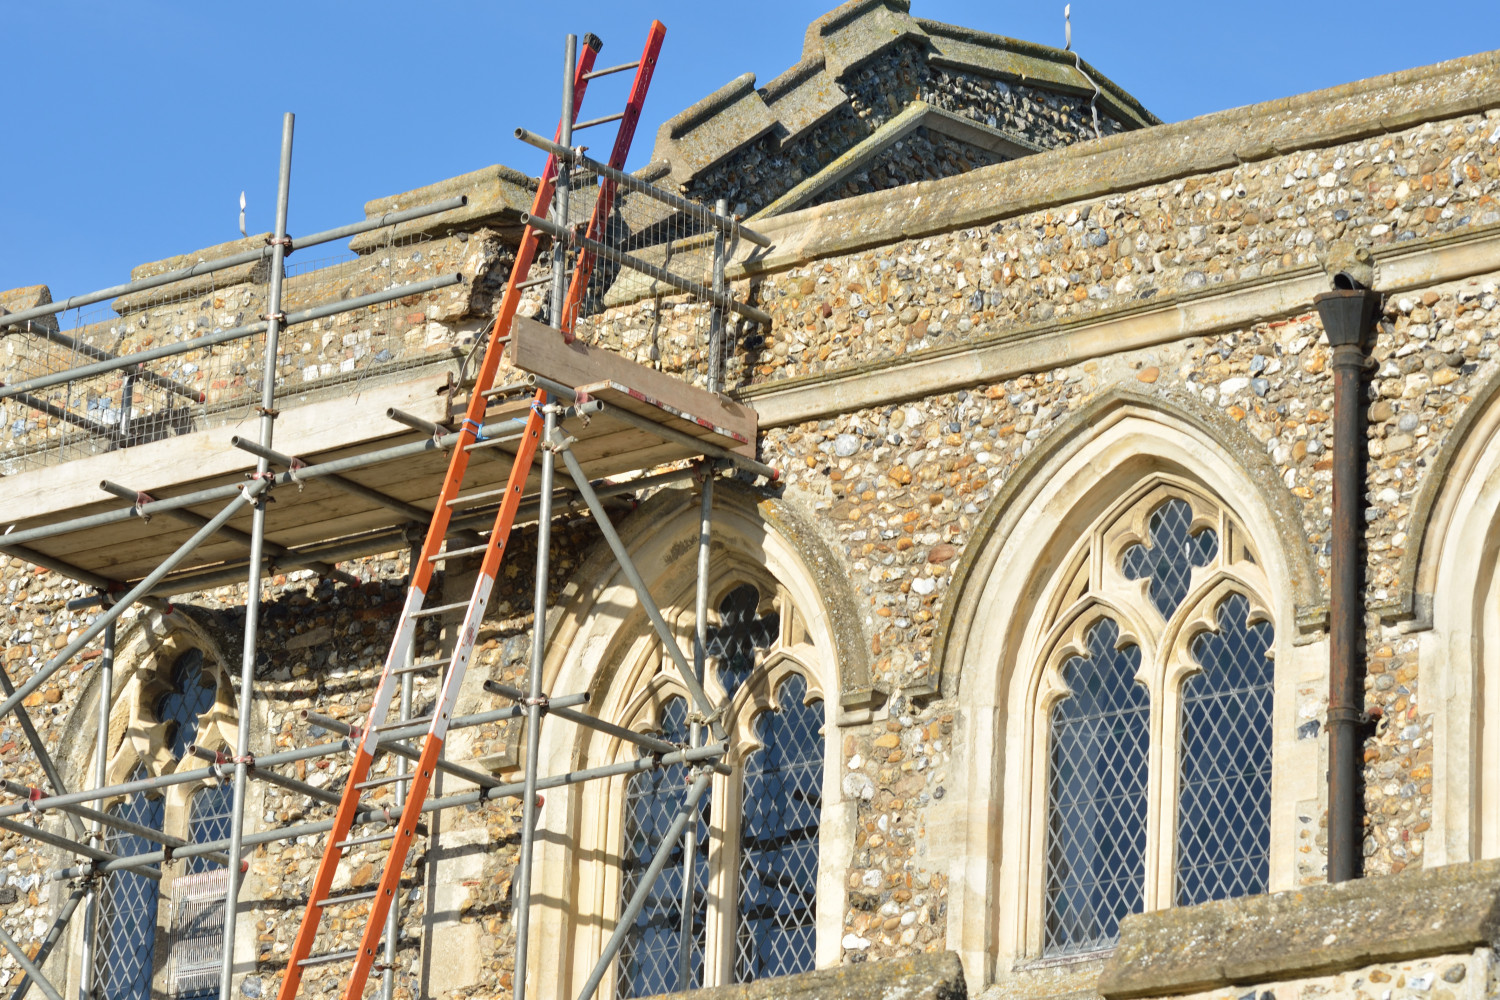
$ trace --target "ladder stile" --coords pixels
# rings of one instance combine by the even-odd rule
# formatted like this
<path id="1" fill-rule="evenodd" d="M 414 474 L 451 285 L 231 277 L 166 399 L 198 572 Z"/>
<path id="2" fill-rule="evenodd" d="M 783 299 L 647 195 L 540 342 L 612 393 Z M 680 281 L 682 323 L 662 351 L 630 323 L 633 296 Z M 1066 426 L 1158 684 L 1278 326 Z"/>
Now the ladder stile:
<path id="1" fill-rule="evenodd" d="M 483 618 L 491 597 L 542 438 L 548 394 L 537 389 L 523 431 L 517 439 L 506 486 L 485 544 L 445 551 L 453 510 L 458 504 L 478 434 L 493 396 L 533 391 L 529 384 L 493 391 L 500 361 L 539 247 L 539 231 L 529 225 L 523 232 L 511 273 L 488 335 L 489 343 L 476 377 L 423 545 L 412 561 L 411 580 L 378 685 L 362 728 L 348 734 L 358 742 L 280 987 L 278 1000 L 293 1000 L 298 995 L 304 969 L 330 963 L 349 963 L 340 973 L 344 1000 L 360 1000 L 377 958 L 415 837 L 426 831 L 420 821 L 436 774 L 440 769 L 486 786 L 499 784 L 488 777 L 442 760 L 443 748 Z M 610 163 L 623 168 L 665 31 L 660 22 L 653 22 L 624 111 L 615 116 L 621 123 Z M 357 949 L 314 952 L 324 909 L 358 901 L 370 903 Z M 440 694 L 426 719 L 386 722 L 403 675 L 442 668 Z M 374 888 L 340 896 L 331 891 L 337 869 L 351 847 L 390 841 Z M 408 785 L 396 825 L 375 835 L 351 836 L 362 807 L 361 792 L 401 781 Z M 469 600 L 426 607 L 437 565 L 447 559 L 483 554 Z M 429 723 L 421 746 L 399 751 L 416 762 L 412 771 L 392 777 L 370 777 L 374 758 L 389 731 L 423 722 Z M 413 656 L 418 622 L 464 609 L 460 632 L 450 657 L 423 661 Z M 588 35 L 574 67 L 572 109 L 557 134 L 561 139 L 575 123 L 590 78 L 600 45 Z M 532 204 L 532 216 L 545 219 L 557 184 L 559 162 L 550 153 Z M 592 254 L 581 253 L 567 297 L 576 310 L 593 267 Z M 598 231 L 612 206 L 613 186 L 608 201 L 596 201 L 590 231 Z M 564 313 L 564 336 L 571 334 L 571 317 Z"/>

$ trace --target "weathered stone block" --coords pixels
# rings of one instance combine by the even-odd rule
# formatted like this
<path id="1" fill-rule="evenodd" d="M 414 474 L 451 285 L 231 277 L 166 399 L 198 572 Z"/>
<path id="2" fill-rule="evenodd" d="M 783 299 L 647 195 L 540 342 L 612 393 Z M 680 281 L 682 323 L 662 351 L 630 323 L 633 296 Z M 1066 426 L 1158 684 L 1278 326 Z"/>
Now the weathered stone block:
<path id="1" fill-rule="evenodd" d="M 700 1000 L 964 1000 L 968 995 L 962 968 L 957 955 L 950 951 L 932 954 L 920 954 L 909 958 L 875 961 L 800 974 L 676 994 Z"/>
<path id="2" fill-rule="evenodd" d="M 1321 975 L 1377 963 L 1468 951 L 1500 942 L 1500 860 L 1449 866 L 1129 916 L 1122 922 L 1120 944 L 1100 977 L 1099 992 L 1111 999 L 1184 994 L 1229 985 L 1243 985 Z"/>

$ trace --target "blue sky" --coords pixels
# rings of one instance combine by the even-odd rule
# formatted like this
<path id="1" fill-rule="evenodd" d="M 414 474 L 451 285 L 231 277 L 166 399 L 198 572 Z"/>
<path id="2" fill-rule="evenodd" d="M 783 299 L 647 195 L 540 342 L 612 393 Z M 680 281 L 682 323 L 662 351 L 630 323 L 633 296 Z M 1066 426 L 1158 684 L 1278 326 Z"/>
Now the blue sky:
<path id="1" fill-rule="evenodd" d="M 635 146 L 635 164 L 645 161 L 659 122 L 745 70 L 766 82 L 798 59 L 806 23 L 833 6 L 833 0 L 760 0 L 730 4 L 701 0 L 552 4 L 509 0 L 267 4 L 53 1 L 7 6 L 6 154 L 0 160 L 0 289 L 45 282 L 57 299 L 126 280 L 133 265 L 237 238 L 238 193 L 247 191 L 249 231 L 271 229 L 281 114 L 298 113 L 290 218 L 294 235 L 361 219 L 363 202 L 499 162 L 535 173 L 540 155 L 509 137 L 517 124 L 550 133 L 559 110 L 563 35 L 593 31 L 604 39 L 604 66 L 635 58 L 652 16 L 668 26 L 665 47 Z M 1491 0 L 1344 3 L 1268 0 L 1253 5 L 1181 0 L 1073 0 L 1074 40 L 1082 55 L 1168 122 L 1500 47 L 1500 16 L 1484 13 Z M 1056 46 L 1062 43 L 1062 1 L 913 0 L 913 14 Z M 623 97 L 624 82 L 592 91 L 586 114 L 613 112 Z"/>

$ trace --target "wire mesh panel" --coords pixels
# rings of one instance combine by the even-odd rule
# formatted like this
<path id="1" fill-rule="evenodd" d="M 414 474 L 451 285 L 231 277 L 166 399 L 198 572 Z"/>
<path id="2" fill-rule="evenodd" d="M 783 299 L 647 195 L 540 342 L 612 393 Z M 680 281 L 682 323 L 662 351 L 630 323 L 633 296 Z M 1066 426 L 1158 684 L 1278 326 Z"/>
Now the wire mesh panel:
<path id="1" fill-rule="evenodd" d="M 651 996 L 703 986 L 703 953 L 707 914 L 707 884 L 709 794 L 700 799 L 694 870 L 695 887 L 690 982 L 680 982 L 683 869 L 683 842 L 663 844 L 663 838 L 686 797 L 689 772 L 685 765 L 678 764 L 632 775 L 626 787 L 624 837 L 621 865 L 621 908 L 634 894 L 646 870 L 661 850 L 669 852 L 667 866 L 651 887 L 646 902 L 624 940 L 617 963 L 616 995 L 623 998 Z M 684 744 L 688 738 L 687 705 L 682 698 L 672 698 L 663 708 L 662 738 Z"/>
<path id="2" fill-rule="evenodd" d="M 1138 645 L 1116 648 L 1120 628 L 1106 618 L 1090 628 L 1086 638 L 1089 655 L 1072 657 L 1061 668 L 1069 693 L 1051 709 L 1050 754 L 1044 955 L 1052 956 L 1086 952 L 1110 946 L 1117 938 L 1120 918 L 1141 909 L 1144 880 L 1149 701 L 1146 689 L 1134 680 L 1142 659 Z"/>
<path id="3" fill-rule="evenodd" d="M 158 911 L 158 886 L 152 879 L 127 871 L 118 871 L 105 876 L 100 893 L 94 960 L 98 996 L 104 1000 L 146 1000 L 150 998 Z M 108 809 L 113 816 L 156 830 L 162 830 L 164 815 L 164 800 L 136 794 Z M 108 851 L 118 855 L 132 855 L 156 850 L 158 845 L 135 834 L 114 831 L 107 837 Z M 149 776 L 140 768 L 131 778 L 137 780 Z"/>
<path id="4" fill-rule="evenodd" d="M 1218 534 L 1210 529 L 1201 529 L 1196 535 L 1190 532 L 1193 514 L 1190 505 L 1184 500 L 1173 498 L 1158 506 L 1149 517 L 1149 545 L 1139 544 L 1129 547 L 1123 555 L 1123 572 L 1129 580 L 1148 578 L 1151 601 L 1164 618 L 1170 618 L 1187 595 L 1192 568 L 1208 565 L 1218 553 Z"/>
<path id="5" fill-rule="evenodd" d="M 1267 891 L 1270 824 L 1271 730 L 1273 674 L 1269 653 L 1274 631 L 1268 622 L 1249 623 L 1249 601 L 1241 595 L 1231 595 L 1216 607 L 1217 631 L 1201 634 L 1192 643 L 1192 654 L 1203 671 L 1188 678 L 1183 687 L 1178 802 L 1176 899 L 1179 906 Z"/>
<path id="6" fill-rule="evenodd" d="M 759 654 L 772 646 L 780 634 L 780 616 L 775 611 L 759 617 L 760 593 L 752 584 L 740 584 L 720 602 L 720 622 L 707 630 L 706 655 L 716 661 L 720 681 L 728 697 L 732 697 L 754 670 Z"/>
<path id="7" fill-rule="evenodd" d="M 712 309 L 703 295 L 600 255 L 572 318 L 576 335 L 588 343 L 609 347 L 640 363 L 656 365 L 698 384 L 708 382 Z M 709 206 L 686 209 L 667 205 L 641 192 L 618 189 L 608 216 L 592 229 L 596 241 L 705 290 L 714 286 L 715 231 Z M 593 214 L 603 187 L 596 176 L 575 173 L 569 200 L 569 221 L 581 230 Z M 521 312 L 543 320 L 548 314 L 548 285 L 533 288 Z M 728 251 L 735 249 L 733 237 L 725 245 Z M 578 254 L 571 253 L 568 266 L 570 270 Z"/>
<path id="8" fill-rule="evenodd" d="M 264 334 L 257 333 L 216 345 L 190 349 L 125 369 L 74 379 L 0 401 L 0 475 L 163 440 L 248 414 L 259 402 L 264 373 Z M 52 317 L 0 334 L 0 382 L 10 386 L 97 362 L 101 353 L 116 356 L 193 341 L 260 322 L 268 310 L 269 268 L 262 266 L 233 269 L 117 299 L 113 308 L 103 305 L 63 314 L 64 331 Z M 288 327 L 279 340 L 275 377 L 280 392 L 353 382 L 370 375 L 432 361 L 426 309 L 402 299 Z M 371 244 L 361 253 L 344 252 L 287 261 L 281 311 L 289 313 L 426 279 L 453 268 L 453 260 L 438 260 L 428 237 L 413 235 Z"/>
<path id="9" fill-rule="evenodd" d="M 756 720 L 757 739 L 762 745 L 745 761 L 734 981 L 742 982 L 812 970 L 814 962 L 819 833 L 824 757 L 822 701 L 804 704 L 808 688 L 803 678 L 794 675 L 782 683 L 776 695 L 780 710 L 763 712 Z"/>

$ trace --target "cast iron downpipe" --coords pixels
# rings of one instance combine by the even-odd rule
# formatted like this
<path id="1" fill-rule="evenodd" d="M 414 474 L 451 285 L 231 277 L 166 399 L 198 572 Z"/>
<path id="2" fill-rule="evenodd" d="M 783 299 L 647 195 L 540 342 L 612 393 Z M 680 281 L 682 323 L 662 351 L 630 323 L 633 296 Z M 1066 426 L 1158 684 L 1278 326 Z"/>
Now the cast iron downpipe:
<path id="1" fill-rule="evenodd" d="M 1368 455 L 1365 385 L 1366 339 L 1379 314 L 1380 294 L 1363 287 L 1343 272 L 1334 279 L 1334 291 L 1314 297 L 1332 352 L 1334 397 L 1333 492 L 1332 500 L 1330 606 L 1330 681 L 1327 725 L 1329 744 L 1328 797 L 1328 882 L 1341 882 L 1361 875 L 1363 832 L 1362 732 L 1364 724 L 1364 573 L 1363 548 L 1366 470 Z"/>

